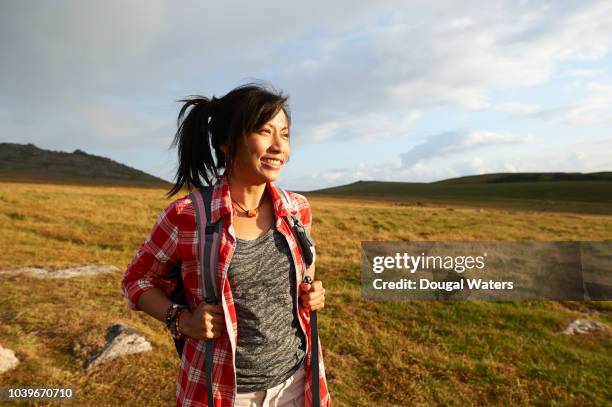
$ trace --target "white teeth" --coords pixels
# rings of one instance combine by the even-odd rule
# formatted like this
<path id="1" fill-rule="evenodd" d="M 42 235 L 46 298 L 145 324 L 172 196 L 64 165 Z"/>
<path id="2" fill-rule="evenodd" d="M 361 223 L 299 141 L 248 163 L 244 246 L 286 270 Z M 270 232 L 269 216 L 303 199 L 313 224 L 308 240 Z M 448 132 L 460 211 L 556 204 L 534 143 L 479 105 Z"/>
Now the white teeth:
<path id="1" fill-rule="evenodd" d="M 276 165 L 280 165 L 281 163 L 281 161 L 280 160 L 272 159 L 265 159 L 262 161 Z"/>

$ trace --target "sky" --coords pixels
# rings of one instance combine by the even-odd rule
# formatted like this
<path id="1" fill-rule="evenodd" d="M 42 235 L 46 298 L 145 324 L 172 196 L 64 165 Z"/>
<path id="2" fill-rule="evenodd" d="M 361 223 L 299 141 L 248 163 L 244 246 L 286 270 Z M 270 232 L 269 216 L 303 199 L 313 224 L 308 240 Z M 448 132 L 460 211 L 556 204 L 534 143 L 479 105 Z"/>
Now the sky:
<path id="1" fill-rule="evenodd" d="M 276 184 L 291 190 L 307 191 L 365 180 L 423 182 L 494 172 L 612 172 L 612 1 L 398 1 L 356 2 L 343 0 L 298 2 L 242 1 L 106 1 L 102 2 L 5 0 L 0 3 L 0 142 L 33 143 L 41 148 L 71 152 L 77 149 L 104 156 L 172 182 L 177 164 L 177 151 L 169 147 L 175 132 L 180 99 L 193 94 L 221 97 L 239 84 L 263 80 L 288 95 L 292 120 L 292 155 Z"/>

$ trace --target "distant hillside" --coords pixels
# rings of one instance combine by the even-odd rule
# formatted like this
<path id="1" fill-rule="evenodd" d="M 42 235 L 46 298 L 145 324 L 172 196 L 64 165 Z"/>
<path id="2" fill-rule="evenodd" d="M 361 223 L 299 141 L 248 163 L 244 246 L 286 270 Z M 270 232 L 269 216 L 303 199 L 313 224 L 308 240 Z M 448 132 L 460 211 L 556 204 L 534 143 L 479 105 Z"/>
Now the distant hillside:
<path id="1" fill-rule="evenodd" d="M 90 154 L 78 149 L 71 153 L 41 149 L 33 144 L 0 143 L 0 181 L 27 181 L 58 183 L 112 184 L 168 187 L 168 182 L 141 171 L 116 162 L 107 158 Z"/>
<path id="2" fill-rule="evenodd" d="M 361 181 L 346 185 L 313 191 L 303 192 L 309 196 L 328 196 L 361 199 L 367 199 L 414 203 L 464 204 L 470 206 L 489 206 L 520 209 L 572 211 L 601 214 L 612 214 L 612 172 L 593 173 L 504 173 L 469 176 L 428 183 Z"/>
<path id="3" fill-rule="evenodd" d="M 433 182 L 430 184 L 472 184 L 495 183 L 526 182 L 557 181 L 585 181 L 589 180 L 594 181 L 601 180 L 612 181 L 612 172 L 582 173 L 570 173 L 558 172 L 550 173 L 547 172 L 543 173 L 497 173 L 477 175 L 459 177 Z"/>

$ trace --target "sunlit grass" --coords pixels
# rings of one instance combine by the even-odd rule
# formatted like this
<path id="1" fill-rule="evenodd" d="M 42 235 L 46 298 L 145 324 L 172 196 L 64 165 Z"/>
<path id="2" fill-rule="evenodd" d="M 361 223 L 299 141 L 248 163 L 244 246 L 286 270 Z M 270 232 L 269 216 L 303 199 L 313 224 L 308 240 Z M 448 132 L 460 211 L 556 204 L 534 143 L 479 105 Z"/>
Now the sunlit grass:
<path id="1" fill-rule="evenodd" d="M 519 404 L 604 405 L 610 398 L 608 378 L 612 376 L 612 342 L 606 333 L 575 337 L 553 335 L 575 318 L 586 317 L 610 323 L 611 302 L 466 302 L 462 303 L 362 301 L 360 297 L 360 241 L 365 240 L 603 240 L 612 238 L 612 216 L 468 207 L 396 205 L 390 202 L 310 197 L 313 213 L 313 234 L 317 244 L 317 279 L 323 280 L 326 288 L 326 307 L 318 316 L 327 374 L 334 405 L 351 406 L 430 404 L 450 405 Z M 77 399 L 84 405 L 173 405 L 178 362 L 172 342 L 161 323 L 141 312 L 129 311 L 120 289 L 121 273 L 66 280 L 42 280 L 22 275 L 0 275 L 0 344 L 14 350 L 22 362 L 18 368 L 0 376 L 1 385 L 50 385 L 75 387 Z M 0 183 L 0 270 L 26 266 L 54 268 L 88 264 L 113 264 L 123 271 L 148 233 L 161 209 L 169 203 L 163 189 Z M 86 374 L 83 367 L 88 354 L 102 345 L 106 327 L 114 322 L 124 322 L 141 329 L 153 345 L 154 352 L 127 356 Z"/>

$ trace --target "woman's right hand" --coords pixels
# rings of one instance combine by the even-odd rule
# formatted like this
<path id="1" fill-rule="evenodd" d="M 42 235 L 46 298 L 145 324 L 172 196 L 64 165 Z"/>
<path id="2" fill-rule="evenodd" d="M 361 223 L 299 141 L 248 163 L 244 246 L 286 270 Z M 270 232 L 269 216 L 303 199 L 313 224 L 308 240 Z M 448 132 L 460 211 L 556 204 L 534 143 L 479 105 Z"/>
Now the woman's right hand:
<path id="1" fill-rule="evenodd" d="M 183 311 L 179 320 L 179 330 L 184 334 L 195 339 L 211 339 L 220 337 L 225 330 L 225 320 L 222 306 L 219 304 L 209 304 L 205 302 L 201 302 L 193 312 L 188 311 Z"/>

